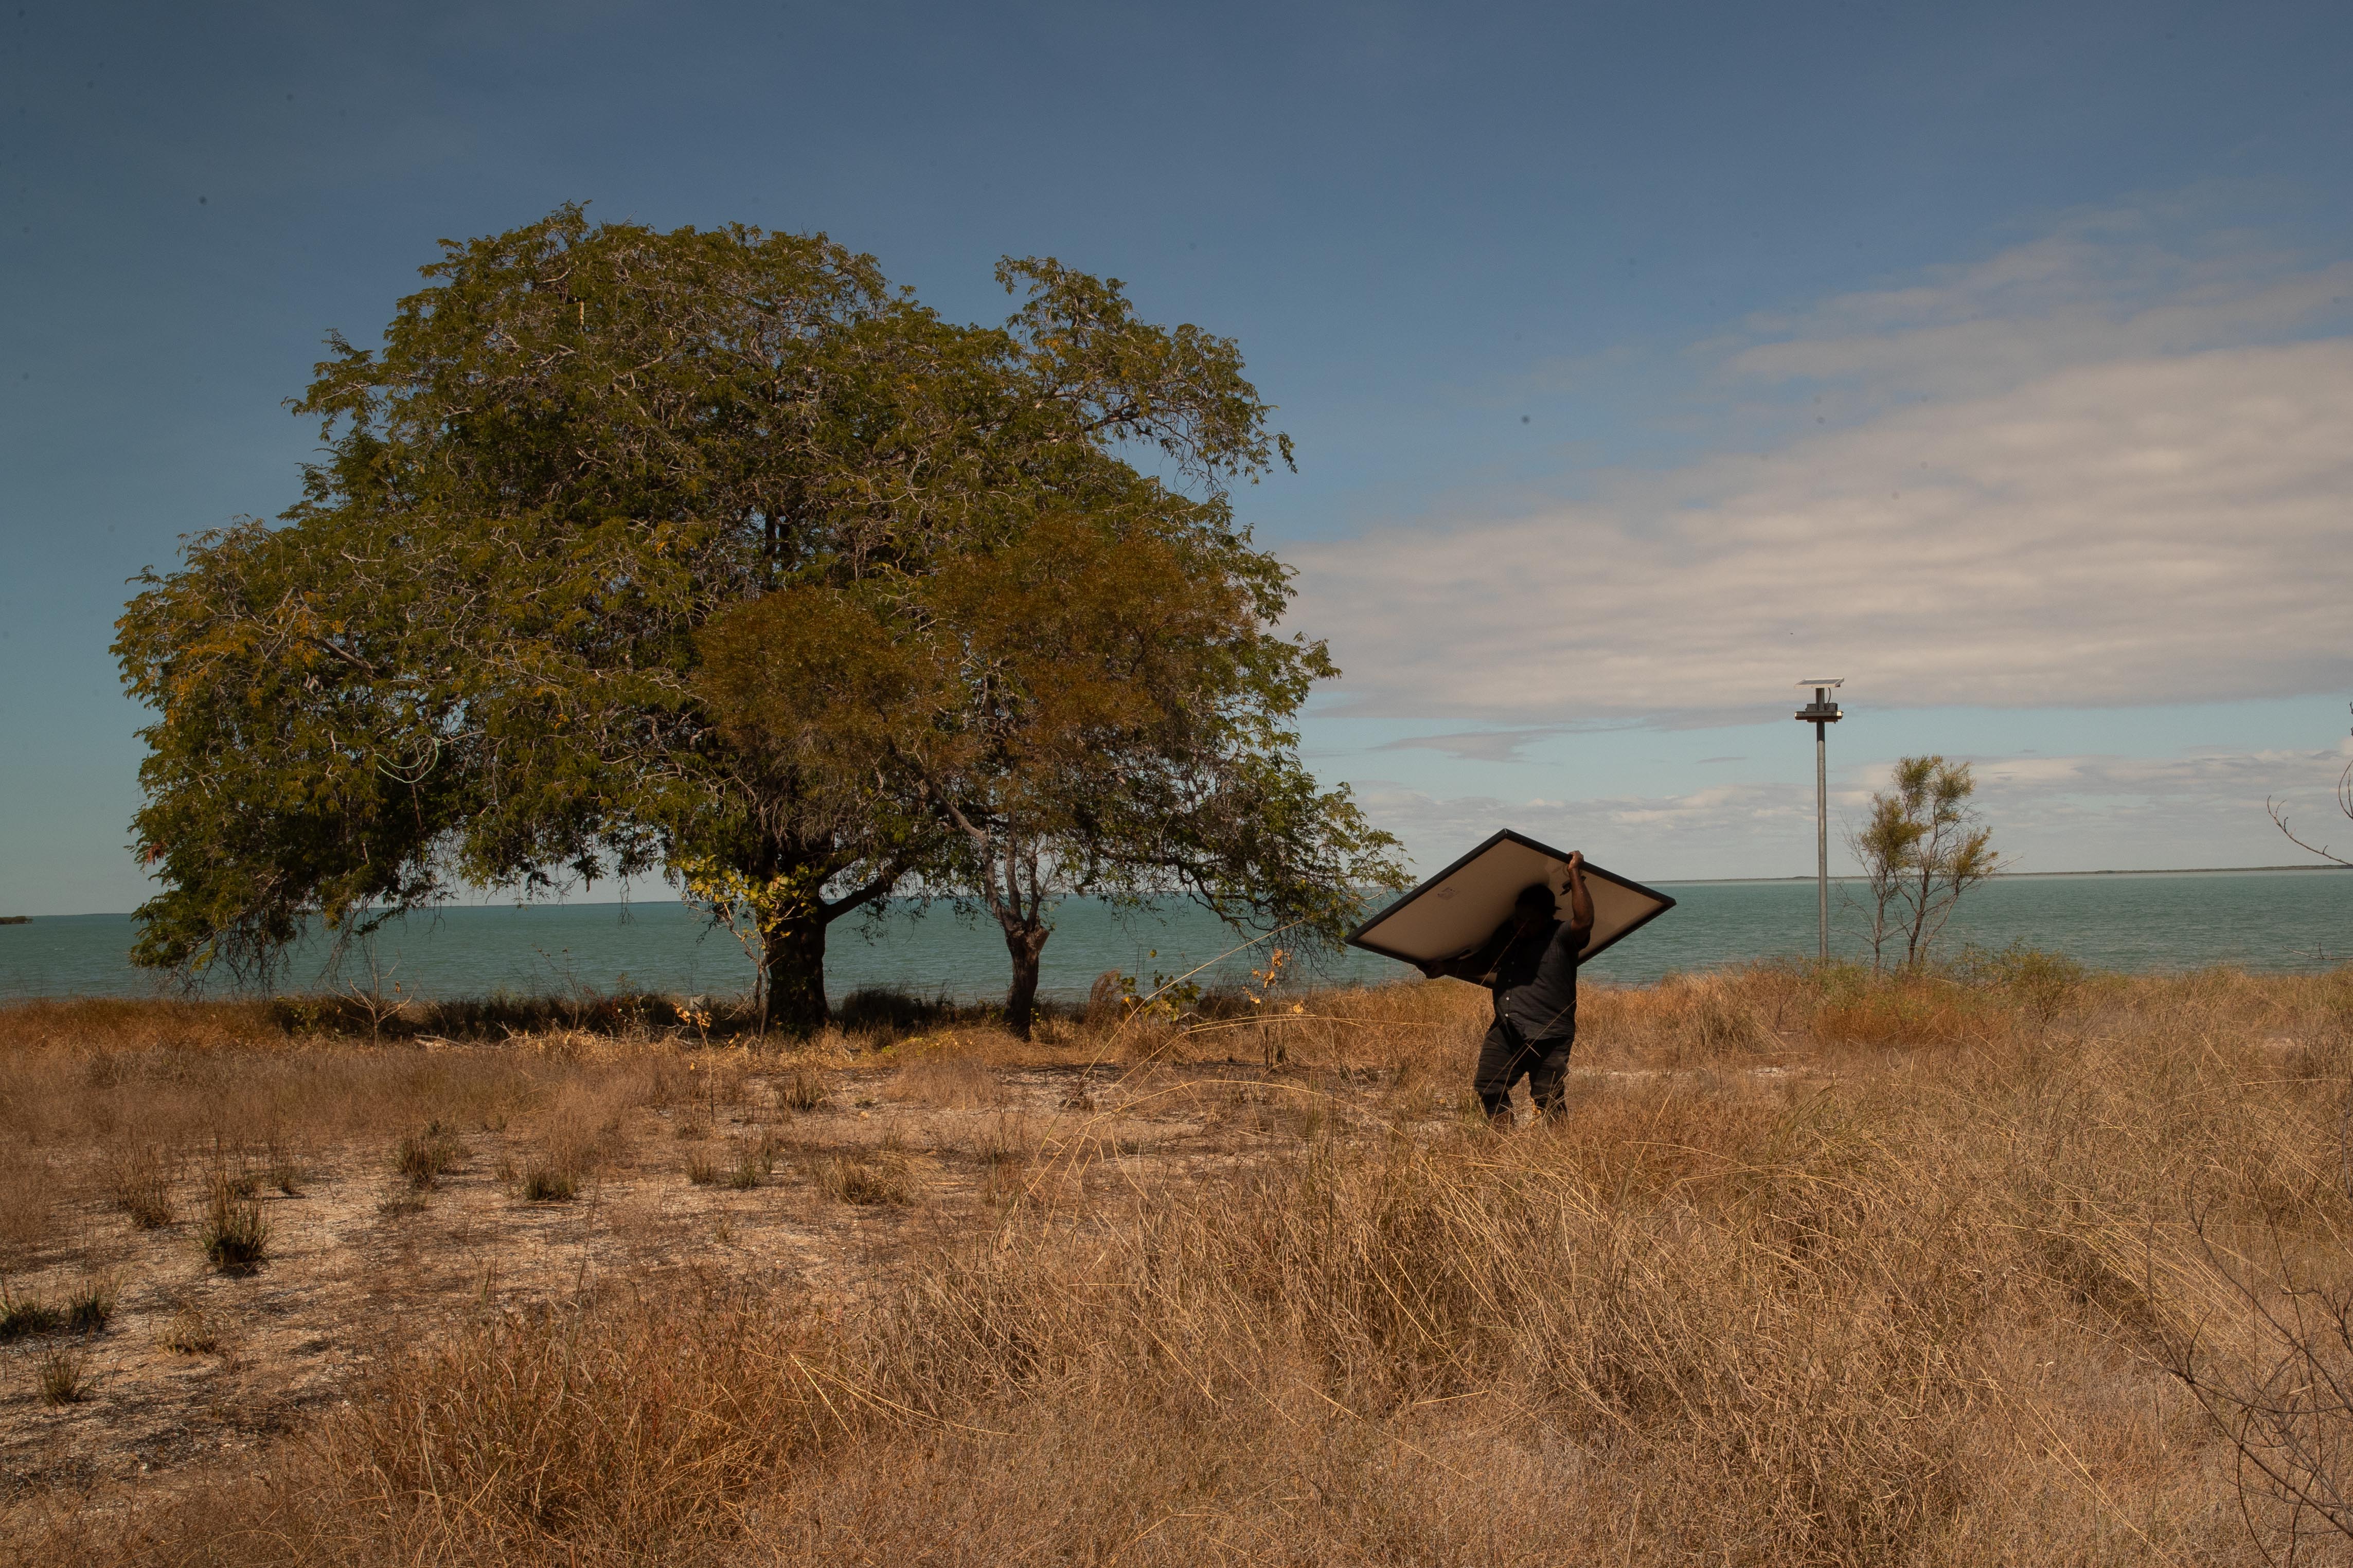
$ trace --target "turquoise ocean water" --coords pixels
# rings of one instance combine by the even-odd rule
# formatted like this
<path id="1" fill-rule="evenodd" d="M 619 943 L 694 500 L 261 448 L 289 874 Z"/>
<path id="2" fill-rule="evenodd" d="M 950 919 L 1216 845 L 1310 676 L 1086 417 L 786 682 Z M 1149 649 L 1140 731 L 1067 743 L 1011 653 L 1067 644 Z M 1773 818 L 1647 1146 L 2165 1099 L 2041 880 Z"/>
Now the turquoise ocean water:
<path id="1" fill-rule="evenodd" d="M 2004 878 L 1971 891 L 1952 924 L 1947 945 L 2021 943 L 2067 953 L 2089 966 L 2131 972 L 2190 968 L 2224 961 L 2259 971 L 2322 970 L 2353 959 L 2353 874 L 2302 870 Z M 750 963 L 733 939 L 674 901 L 451 908 L 390 925 L 375 941 L 376 970 L 408 994 L 442 998 L 628 989 L 729 996 L 749 988 Z M 1813 951 L 1816 894 L 1811 881 L 1661 884 L 1680 904 L 1607 953 L 1589 971 L 1597 978 L 1642 984 L 1663 974 Z M 1063 904 L 1044 955 L 1043 988 L 1052 997 L 1082 998 L 1097 973 L 1114 968 L 1146 980 L 1211 963 L 1203 979 L 1241 980 L 1257 953 L 1218 958 L 1242 939 L 1192 905 L 1137 915 L 1081 899 Z M 853 919 L 836 926 L 828 958 L 828 988 L 837 997 L 860 985 L 893 985 L 920 994 L 970 998 L 1002 994 L 1008 967 L 994 924 L 964 922 L 944 907 L 922 914 L 900 906 L 871 930 Z M 159 984 L 125 961 L 134 927 L 128 914 L 42 918 L 0 928 L 0 998 L 150 994 Z M 1401 964 L 1353 951 L 1321 971 L 1326 979 L 1379 982 L 1411 973 Z M 299 953 L 283 988 L 301 990 L 333 984 L 316 947 Z M 1860 918 L 1833 888 L 1834 944 L 1842 953 L 1859 952 Z M 365 981 L 368 964 L 347 957 L 342 974 Z"/>

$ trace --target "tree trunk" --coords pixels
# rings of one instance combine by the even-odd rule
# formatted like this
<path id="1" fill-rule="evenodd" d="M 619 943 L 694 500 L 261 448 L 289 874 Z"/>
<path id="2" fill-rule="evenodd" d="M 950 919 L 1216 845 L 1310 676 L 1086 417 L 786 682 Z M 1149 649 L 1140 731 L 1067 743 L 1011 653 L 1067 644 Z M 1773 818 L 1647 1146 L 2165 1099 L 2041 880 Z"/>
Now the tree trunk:
<path id="1" fill-rule="evenodd" d="M 819 1031 L 829 1019 L 824 980 L 824 955 L 828 921 L 825 911 L 814 909 L 779 920 L 765 927 L 762 933 L 765 987 L 762 1028 L 805 1039 Z"/>
<path id="2" fill-rule="evenodd" d="M 1013 974 L 1006 1004 L 1006 1026 L 1016 1037 L 1026 1041 L 1031 1037 L 1040 970 L 1040 955 L 1051 930 L 1040 921 L 1003 921 Z"/>

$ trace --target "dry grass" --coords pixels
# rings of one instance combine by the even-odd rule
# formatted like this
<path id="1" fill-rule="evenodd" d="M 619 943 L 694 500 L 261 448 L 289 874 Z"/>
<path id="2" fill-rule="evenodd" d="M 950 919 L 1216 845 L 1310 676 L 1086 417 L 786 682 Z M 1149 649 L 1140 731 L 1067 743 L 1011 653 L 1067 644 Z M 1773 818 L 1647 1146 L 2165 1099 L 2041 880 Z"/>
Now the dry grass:
<path id="1" fill-rule="evenodd" d="M 46 1405 L 56 1406 L 78 1404 L 88 1397 L 87 1354 L 76 1346 L 54 1348 L 41 1354 L 35 1364 L 36 1385 L 41 1401 Z"/>
<path id="2" fill-rule="evenodd" d="M 428 1190 L 438 1185 L 442 1175 L 459 1167 L 464 1162 L 465 1147 L 452 1131 L 437 1121 L 428 1122 L 421 1131 L 402 1138 L 395 1154 L 396 1168 L 414 1190 Z"/>
<path id="3" fill-rule="evenodd" d="M 975 1109 L 1003 1105 L 1008 1099 L 1004 1085 L 985 1061 L 975 1057 L 934 1048 L 923 1051 L 902 1066 L 882 1091 L 885 1099 L 944 1108 Z"/>
<path id="4" fill-rule="evenodd" d="M 781 1075 L 775 1090 L 778 1110 L 804 1114 L 817 1110 L 826 1103 L 828 1096 L 823 1078 L 816 1072 L 797 1068 Z"/>
<path id="5" fill-rule="evenodd" d="M 903 1206 L 914 1201 L 914 1187 L 908 1160 L 902 1151 L 851 1151 L 814 1155 L 806 1163 L 807 1173 L 818 1190 L 835 1200 L 850 1205 Z"/>
<path id="6" fill-rule="evenodd" d="M 196 1232 L 197 1246 L 213 1267 L 226 1274 L 248 1274 L 260 1266 L 269 1255 L 270 1227 L 255 1194 L 256 1184 L 249 1176 L 216 1170 L 208 1180 L 208 1201 Z"/>
<path id="7" fill-rule="evenodd" d="M 181 1355 L 210 1354 L 220 1348 L 219 1331 L 210 1317 L 198 1309 L 184 1308 L 174 1314 L 167 1326 L 157 1337 L 158 1346 L 172 1353 Z"/>
<path id="8" fill-rule="evenodd" d="M 106 1177 L 111 1202 L 140 1229 L 160 1229 L 174 1223 L 174 1212 L 171 1198 L 174 1177 L 172 1158 L 164 1148 L 153 1142 L 139 1142 L 122 1144 L 110 1152 Z"/>
<path id="9" fill-rule="evenodd" d="M 618 1259 L 526 1300 L 453 1293 L 427 1328 L 416 1311 L 267 1464 L 190 1469 L 172 1488 L 27 1500 L 8 1520 L 22 1559 L 132 1563 L 1202 1563 L 1916 1564 L 2347 1562 L 2324 1518 L 2283 1500 L 2176 1373 L 2187 1363 L 2226 1396 L 2345 1356 L 2283 1339 L 2301 1303 L 2353 1300 L 2344 1120 L 2353 1091 L 2353 973 L 2260 980 L 2226 971 L 2127 982 L 2012 958 L 1956 977 L 1762 970 L 1587 994 L 1569 1117 L 1498 1138 L 1460 1108 L 1481 1000 L 1452 984 L 1311 995 L 1272 1018 L 1213 1003 L 1196 1016 L 1055 1030 L 1035 1046 L 916 1018 L 896 1047 L 880 1022 L 785 1062 L 565 1038 L 473 1062 L 355 1046 L 50 1047 L 22 1052 L 2 1116 L 38 1123 L 60 1169 L 122 1145 L 192 1151 L 201 1119 L 174 1121 L 139 1091 L 170 1059 L 220 1108 L 262 1105 L 319 1148 L 373 1135 L 372 1172 L 423 1114 L 516 1119 L 480 1137 L 517 1168 L 505 1223 L 646 1226 L 645 1268 Z M 725 1265 L 767 1215 L 839 1261 L 796 1284 Z M 556 1215 L 533 1209 L 527 1173 L 543 1166 L 609 1195 Z M 2292 1430 L 2322 1458 L 2347 1450 L 2353 1415 L 2300 1406 Z M 438 1099 L 394 1117 L 375 1096 L 429 1071 Z M 661 1229 L 659 1203 L 690 1205 L 707 1253 Z M 794 1108 L 789 1145 L 755 1118 Z M 699 1128 L 681 1181 L 675 1135 Z"/>

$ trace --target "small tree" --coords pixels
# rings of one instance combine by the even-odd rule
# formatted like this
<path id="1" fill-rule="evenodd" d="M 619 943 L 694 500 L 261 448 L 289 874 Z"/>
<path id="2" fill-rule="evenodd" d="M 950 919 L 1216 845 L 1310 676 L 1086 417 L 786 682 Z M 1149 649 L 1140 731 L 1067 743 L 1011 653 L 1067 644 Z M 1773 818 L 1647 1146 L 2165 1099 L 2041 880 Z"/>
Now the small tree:
<path id="1" fill-rule="evenodd" d="M 1965 891 L 1998 870 L 2000 861 L 1971 798 L 1976 788 L 1969 763 L 1950 763 L 1940 755 L 1901 758 L 1893 770 L 1891 791 L 1873 795 L 1869 817 L 1861 828 L 1848 831 L 1847 843 L 1866 871 L 1873 967 L 1883 967 L 1889 947 L 1901 938 L 1906 968 L 1924 963 Z"/>

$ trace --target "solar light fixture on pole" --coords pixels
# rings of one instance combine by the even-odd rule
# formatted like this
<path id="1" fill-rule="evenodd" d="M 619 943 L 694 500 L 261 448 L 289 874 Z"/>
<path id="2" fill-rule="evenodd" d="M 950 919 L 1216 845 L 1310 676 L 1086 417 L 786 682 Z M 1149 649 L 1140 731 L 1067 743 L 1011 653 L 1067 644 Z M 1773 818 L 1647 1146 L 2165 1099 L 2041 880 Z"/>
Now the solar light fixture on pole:
<path id="1" fill-rule="evenodd" d="M 1841 709 L 1830 699 L 1830 691 L 1842 687 L 1842 679 L 1816 678 L 1799 681 L 1799 686 L 1814 688 L 1814 701 L 1794 714 L 1798 721 L 1814 723 L 1817 740 L 1818 879 L 1819 956 L 1825 963 L 1830 957 L 1829 929 L 1826 773 L 1826 725 L 1842 718 Z"/>

